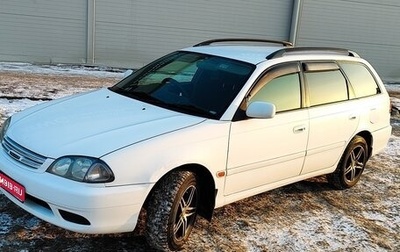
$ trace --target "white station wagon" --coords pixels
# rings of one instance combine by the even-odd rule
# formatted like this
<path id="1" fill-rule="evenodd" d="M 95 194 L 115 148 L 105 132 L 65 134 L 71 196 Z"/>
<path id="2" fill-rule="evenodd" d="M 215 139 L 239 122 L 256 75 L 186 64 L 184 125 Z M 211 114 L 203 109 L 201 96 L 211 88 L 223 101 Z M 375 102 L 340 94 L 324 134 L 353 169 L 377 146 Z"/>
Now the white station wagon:
<path id="1" fill-rule="evenodd" d="M 68 230 L 85 233 L 109 233 L 133 231 L 140 215 L 146 218 L 147 240 L 156 249 L 180 250 L 187 240 L 198 215 L 210 220 L 214 209 L 259 193 L 312 177 L 326 174 L 328 182 L 338 189 L 350 188 L 358 182 L 368 159 L 385 147 L 391 134 L 389 97 L 380 78 L 370 64 L 351 51 L 333 48 L 296 48 L 287 42 L 253 39 L 219 39 L 207 41 L 169 54 L 132 73 L 113 87 L 76 95 L 41 104 L 14 115 L 6 120 L 1 129 L 0 164 L 1 191 L 13 202 L 33 215 Z"/>

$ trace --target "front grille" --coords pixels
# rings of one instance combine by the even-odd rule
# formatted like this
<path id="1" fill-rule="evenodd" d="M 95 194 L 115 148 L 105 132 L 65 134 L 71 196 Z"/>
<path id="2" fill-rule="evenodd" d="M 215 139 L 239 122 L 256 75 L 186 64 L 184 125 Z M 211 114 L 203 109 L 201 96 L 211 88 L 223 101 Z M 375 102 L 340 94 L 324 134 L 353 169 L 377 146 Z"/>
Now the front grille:
<path id="1" fill-rule="evenodd" d="M 46 158 L 23 147 L 12 140 L 8 137 L 5 137 L 2 142 L 2 145 L 8 155 L 17 161 L 23 164 L 32 168 L 36 169 L 40 168 L 43 163 L 45 162 Z"/>

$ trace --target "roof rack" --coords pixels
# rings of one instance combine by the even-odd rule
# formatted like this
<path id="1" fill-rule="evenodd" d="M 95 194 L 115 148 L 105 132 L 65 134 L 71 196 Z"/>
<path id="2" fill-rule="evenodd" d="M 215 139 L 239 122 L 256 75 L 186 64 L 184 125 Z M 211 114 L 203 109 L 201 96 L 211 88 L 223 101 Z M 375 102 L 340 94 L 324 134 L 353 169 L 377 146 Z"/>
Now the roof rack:
<path id="1" fill-rule="evenodd" d="M 277 51 L 267 56 L 266 59 L 273 59 L 277 58 L 291 55 L 308 54 L 331 54 L 347 56 L 355 57 L 360 58 L 358 54 L 353 51 L 352 51 L 345 49 L 340 48 L 322 47 L 293 47 L 291 48 L 284 48 Z"/>
<path id="2" fill-rule="evenodd" d="M 257 39 L 239 38 L 225 38 L 221 39 L 215 39 L 204 41 L 193 46 L 196 47 L 209 45 L 214 43 L 229 42 L 253 42 L 268 43 L 279 44 L 288 47 L 290 47 L 294 45 L 290 42 L 286 41 L 273 40 L 261 39 Z"/>

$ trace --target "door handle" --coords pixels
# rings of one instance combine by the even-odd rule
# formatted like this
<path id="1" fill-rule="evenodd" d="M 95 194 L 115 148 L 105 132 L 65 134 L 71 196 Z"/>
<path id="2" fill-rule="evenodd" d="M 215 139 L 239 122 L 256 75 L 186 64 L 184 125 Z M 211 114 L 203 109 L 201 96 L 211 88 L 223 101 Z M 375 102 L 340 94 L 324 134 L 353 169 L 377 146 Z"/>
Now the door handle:
<path id="1" fill-rule="evenodd" d="M 358 117 L 355 115 L 350 115 L 349 118 L 349 120 L 354 120 Z"/>
<path id="2" fill-rule="evenodd" d="M 299 133 L 307 131 L 306 130 L 306 126 L 302 125 L 301 126 L 297 126 L 293 128 L 293 132 L 295 133 Z"/>

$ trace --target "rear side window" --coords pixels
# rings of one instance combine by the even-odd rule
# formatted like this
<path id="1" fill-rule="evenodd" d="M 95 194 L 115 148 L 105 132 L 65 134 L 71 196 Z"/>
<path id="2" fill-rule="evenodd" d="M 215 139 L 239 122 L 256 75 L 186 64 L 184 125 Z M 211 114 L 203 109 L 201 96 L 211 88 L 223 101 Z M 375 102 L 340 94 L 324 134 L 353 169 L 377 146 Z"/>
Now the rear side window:
<path id="1" fill-rule="evenodd" d="M 378 94 L 381 92 L 374 78 L 370 72 L 366 67 L 366 66 L 360 63 L 354 62 L 339 62 L 340 65 L 347 76 L 354 91 L 356 97 L 359 98 L 373 95 Z"/>
<path id="2" fill-rule="evenodd" d="M 305 72 L 304 76 L 308 87 L 308 91 L 309 99 L 310 106 L 313 106 L 331 103 L 343 101 L 348 99 L 348 91 L 347 87 L 346 80 L 340 70 L 327 70 L 323 71 L 313 71 Z"/>

